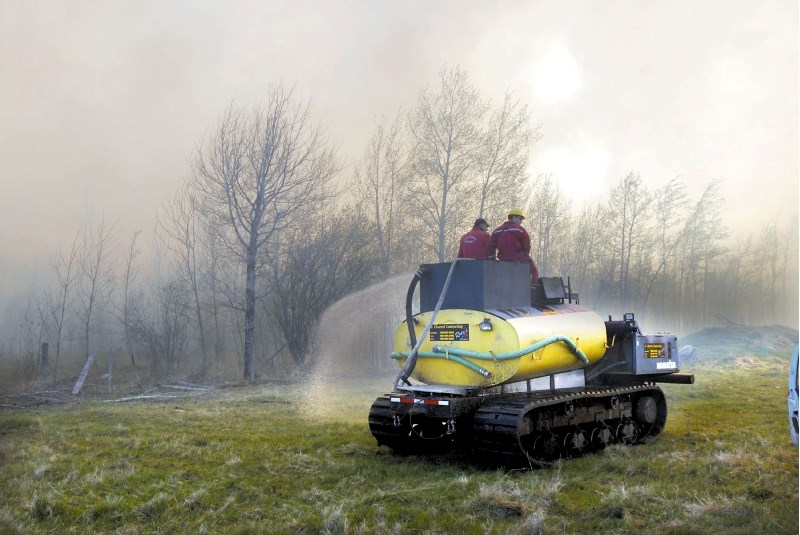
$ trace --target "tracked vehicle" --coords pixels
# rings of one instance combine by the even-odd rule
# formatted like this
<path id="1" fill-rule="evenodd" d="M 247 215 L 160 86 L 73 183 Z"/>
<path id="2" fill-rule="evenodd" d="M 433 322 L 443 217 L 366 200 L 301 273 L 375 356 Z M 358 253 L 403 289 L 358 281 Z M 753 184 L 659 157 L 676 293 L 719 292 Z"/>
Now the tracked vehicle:
<path id="1" fill-rule="evenodd" d="M 369 413 L 369 428 L 378 442 L 400 453 L 424 454 L 455 449 L 468 451 L 481 463 L 507 465 L 539 465 L 601 449 L 613 443 L 634 444 L 651 441 L 663 430 L 668 413 L 664 393 L 655 383 L 693 383 L 693 376 L 679 373 L 677 338 L 669 334 L 642 335 L 632 312 L 618 320 L 603 320 L 598 314 L 581 305 L 570 284 L 559 277 L 544 278 L 531 286 L 528 265 L 507 262 L 462 260 L 451 263 L 422 265 L 411 282 L 406 301 L 406 318 L 397 329 L 392 357 L 401 368 L 392 391 L 376 399 Z M 419 284 L 419 314 L 412 314 L 412 299 Z"/>

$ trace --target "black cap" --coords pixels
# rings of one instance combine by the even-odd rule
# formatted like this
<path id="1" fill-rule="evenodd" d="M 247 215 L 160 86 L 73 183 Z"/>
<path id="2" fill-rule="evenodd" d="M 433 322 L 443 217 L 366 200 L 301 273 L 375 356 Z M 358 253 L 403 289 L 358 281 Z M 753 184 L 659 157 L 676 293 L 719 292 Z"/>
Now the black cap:
<path id="1" fill-rule="evenodd" d="M 481 218 L 477 218 L 479 219 L 476 219 L 473 226 L 476 227 L 483 225 L 486 225 L 488 228 L 488 223 L 485 219 Z"/>

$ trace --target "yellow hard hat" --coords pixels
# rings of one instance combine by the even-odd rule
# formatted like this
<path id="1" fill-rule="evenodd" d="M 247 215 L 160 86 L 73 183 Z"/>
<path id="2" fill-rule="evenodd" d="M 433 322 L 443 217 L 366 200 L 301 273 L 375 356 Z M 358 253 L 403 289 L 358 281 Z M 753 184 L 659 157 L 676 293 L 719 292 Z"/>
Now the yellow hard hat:
<path id="1" fill-rule="evenodd" d="M 523 220 L 525 220 L 525 217 L 521 209 L 517 208 L 513 208 L 508 212 L 508 216 L 509 220 L 512 216 L 518 216 Z"/>

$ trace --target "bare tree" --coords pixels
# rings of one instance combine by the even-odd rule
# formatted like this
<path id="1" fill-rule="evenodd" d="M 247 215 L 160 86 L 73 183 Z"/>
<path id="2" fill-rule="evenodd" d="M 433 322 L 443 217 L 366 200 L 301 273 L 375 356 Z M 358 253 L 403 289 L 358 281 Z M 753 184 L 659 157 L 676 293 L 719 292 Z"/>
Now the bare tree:
<path id="1" fill-rule="evenodd" d="M 193 159 L 193 185 L 197 190 L 203 215 L 228 248 L 245 266 L 244 333 L 244 379 L 251 381 L 255 379 L 254 329 L 258 266 L 263 260 L 266 246 L 276 234 L 290 226 L 293 217 L 326 197 L 325 187 L 340 169 L 334 150 L 327 145 L 322 130 L 311 122 L 310 106 L 295 99 L 292 91 L 278 83 L 270 88 L 267 104 L 248 112 L 231 106 L 219 122 L 215 130 L 198 148 Z"/>
<path id="2" fill-rule="evenodd" d="M 302 235 L 289 237 L 285 248 L 272 297 L 275 315 L 272 319 L 280 327 L 293 361 L 301 372 L 306 372 L 308 350 L 319 319 L 326 308 L 342 297 L 373 282 L 378 260 L 365 237 L 369 234 L 367 219 L 351 217 L 345 209 L 341 215 L 319 218 L 311 231 L 293 230 Z M 296 245 L 299 237 L 303 237 L 303 243 Z"/>
<path id="3" fill-rule="evenodd" d="M 364 204 L 371 214 L 373 221 L 374 234 L 379 250 L 383 277 L 387 278 L 392 273 L 392 262 L 397 253 L 394 248 L 396 241 L 396 227 L 402 214 L 398 207 L 401 182 L 404 178 L 403 161 L 403 148 L 400 137 L 401 133 L 401 121 L 399 116 L 389 125 L 384 121 L 377 125 L 362 161 L 356 164 L 354 172 L 355 188 Z"/>
<path id="4" fill-rule="evenodd" d="M 78 266 L 80 275 L 77 296 L 77 307 L 83 333 L 82 338 L 86 355 L 90 354 L 92 349 L 91 330 L 97 310 L 108 298 L 113 288 L 114 280 L 113 269 L 111 263 L 111 255 L 116 237 L 115 224 L 108 224 L 103 217 L 96 227 L 88 226 L 81 248 Z"/>
<path id="5" fill-rule="evenodd" d="M 48 293 L 48 307 L 51 317 L 51 322 L 55 345 L 55 350 L 53 372 L 53 380 L 58 381 L 58 368 L 61 355 L 66 313 L 69 307 L 74 284 L 78 275 L 79 247 L 80 230 L 73 240 L 69 251 L 65 254 L 62 250 L 58 249 L 52 262 L 52 266 L 56 276 L 56 290 Z"/>
<path id="6" fill-rule="evenodd" d="M 782 250 L 782 260 L 780 273 L 781 285 L 779 300 L 783 305 L 780 311 L 780 319 L 791 324 L 797 324 L 798 308 L 798 298 L 800 294 L 798 290 L 798 249 L 800 245 L 798 238 L 798 218 L 796 212 L 788 218 L 787 224 L 782 233 L 784 240 Z"/>
<path id="7" fill-rule="evenodd" d="M 408 124 L 411 140 L 410 164 L 407 197 L 408 206 L 428 231 L 435 235 L 434 243 L 422 241 L 441 262 L 445 260 L 447 244 L 455 243 L 459 225 L 467 218 L 467 214 L 476 207 L 474 202 L 477 192 L 475 177 L 476 157 L 482 142 L 481 124 L 487 108 L 481 99 L 478 91 L 470 82 L 466 72 L 458 68 L 452 69 L 445 66 L 440 71 L 440 89 L 434 94 L 427 88 L 420 94 L 417 106 L 409 115 Z"/>
<path id="8" fill-rule="evenodd" d="M 219 365 L 224 354 L 225 342 L 225 331 L 222 327 L 222 323 L 225 319 L 220 317 L 223 306 L 220 299 L 220 292 L 218 288 L 218 283 L 221 260 L 216 247 L 210 239 L 206 245 L 206 249 L 208 253 L 205 258 L 204 271 L 205 271 L 209 294 L 209 306 L 213 328 L 213 353 L 215 357 L 213 364 L 216 376 L 219 371 Z M 211 238 L 206 233 L 205 238 Z"/>
<path id="9" fill-rule="evenodd" d="M 656 191 L 654 197 L 655 239 L 655 246 L 656 266 L 646 284 L 643 301 L 648 302 L 652 291 L 660 280 L 660 291 L 659 308 L 663 309 L 666 302 L 668 288 L 670 281 L 670 268 L 675 265 L 678 249 L 684 236 L 684 226 L 685 208 L 687 196 L 685 186 L 679 177 L 675 177 L 664 186 Z"/>
<path id="10" fill-rule="evenodd" d="M 152 377 L 158 379 L 180 372 L 182 358 L 184 354 L 188 332 L 190 303 L 188 291 L 182 280 L 171 278 L 159 284 L 153 291 L 149 299 L 148 313 L 133 318 L 131 328 L 150 360 Z"/>
<path id="11" fill-rule="evenodd" d="M 19 354 L 24 355 L 30 359 L 30 366 L 32 370 L 38 370 L 40 364 L 37 360 L 39 355 L 39 350 L 45 328 L 45 322 L 39 305 L 41 300 L 37 298 L 31 293 L 24 297 L 26 302 L 24 307 L 19 307 L 24 311 L 20 316 L 18 312 L 19 329 L 20 333 L 19 340 L 20 345 L 18 351 Z"/>
<path id="12" fill-rule="evenodd" d="M 759 304 L 761 318 L 773 321 L 786 314 L 785 307 L 787 292 L 787 275 L 791 261 L 796 256 L 791 252 L 797 248 L 797 242 L 796 225 L 785 228 L 778 221 L 777 215 L 774 220 L 762 226 L 756 252 L 758 260 L 758 268 L 757 272 L 759 291 L 754 300 Z"/>
<path id="13" fill-rule="evenodd" d="M 195 191 L 186 185 L 182 185 L 171 199 L 163 208 L 158 218 L 158 225 L 167 237 L 165 241 L 168 248 L 176 257 L 180 272 L 185 279 L 192 297 L 194 313 L 198 333 L 201 358 L 201 374 L 205 374 L 207 370 L 207 358 L 206 339 L 200 288 L 201 280 L 200 263 L 198 259 L 200 243 L 197 205 L 194 195 Z"/>
<path id="14" fill-rule="evenodd" d="M 122 283 L 122 302 L 120 318 L 124 331 L 124 338 L 127 350 L 131 352 L 130 320 L 135 313 L 136 306 L 132 292 L 133 286 L 137 273 L 135 262 L 136 257 L 142 252 L 137 245 L 137 240 L 142 232 L 137 230 L 134 233 L 129 244 L 126 260 Z"/>
<path id="15" fill-rule="evenodd" d="M 707 186 L 688 214 L 684 234 L 680 259 L 681 275 L 679 289 L 682 300 L 679 314 L 684 327 L 693 327 L 705 324 L 707 309 L 706 294 L 707 284 L 714 269 L 716 261 L 722 257 L 726 250 L 724 242 L 728 232 L 721 219 L 723 211 L 724 200 L 720 194 L 721 179 L 714 179 Z"/>
<path id="16" fill-rule="evenodd" d="M 731 246 L 730 254 L 721 271 L 722 283 L 725 288 L 724 294 L 717 299 L 721 310 L 725 311 L 725 318 L 730 321 L 741 322 L 749 322 L 757 317 L 761 317 L 761 313 L 753 304 L 759 301 L 759 291 L 757 287 L 760 277 L 760 262 L 753 246 L 752 236 L 746 236 L 736 240 Z M 743 311 L 742 303 L 748 303 Z"/>
<path id="17" fill-rule="evenodd" d="M 611 290 L 604 278 L 608 272 L 609 268 L 605 253 L 605 243 L 609 240 L 604 207 L 600 205 L 586 205 L 573 219 L 563 246 L 561 255 L 560 270 L 561 274 L 573 277 L 576 288 L 582 294 L 581 299 L 586 300 L 590 298 L 595 305 L 603 299 Z"/>
<path id="18" fill-rule="evenodd" d="M 648 208 L 652 202 L 652 195 L 643 187 L 640 176 L 631 172 L 627 175 L 611 190 L 606 208 L 607 220 L 611 230 L 612 272 L 615 276 L 615 282 L 620 305 L 627 306 L 632 302 L 631 286 L 635 274 L 642 275 L 641 270 L 637 273 L 631 269 L 638 253 L 646 253 L 650 251 L 648 220 Z M 644 268 L 650 264 L 646 260 L 640 262 L 640 268 Z"/>
<path id="19" fill-rule="evenodd" d="M 512 92 L 506 92 L 502 105 L 493 112 L 486 129 L 482 134 L 482 143 L 476 159 L 476 169 L 480 177 L 480 201 L 478 212 L 480 216 L 499 213 L 513 205 L 518 205 L 523 193 L 527 173 L 529 149 L 531 145 L 542 138 L 538 126 L 532 129 L 527 105 L 520 104 L 519 100 L 513 98 Z"/>
<path id="20" fill-rule="evenodd" d="M 548 273 L 558 275 L 551 272 L 556 265 L 557 244 L 565 241 L 566 228 L 569 215 L 570 203 L 561 195 L 558 186 L 554 184 L 551 175 L 545 175 L 538 180 L 538 185 L 535 189 L 528 210 L 529 217 L 527 220 L 532 241 L 531 254 L 537 264 L 541 275 L 546 277 Z"/>
<path id="21" fill-rule="evenodd" d="M 142 231 L 136 230 L 133 235 L 129 244 L 122 284 L 122 303 L 118 315 L 118 319 L 123 327 L 123 334 L 126 352 L 130 355 L 131 363 L 137 378 L 137 384 L 141 389 L 141 380 L 139 376 L 133 346 L 134 332 L 132 326 L 142 314 L 140 293 L 134 291 L 134 285 L 137 273 L 135 259 L 141 252 L 136 243 Z"/>

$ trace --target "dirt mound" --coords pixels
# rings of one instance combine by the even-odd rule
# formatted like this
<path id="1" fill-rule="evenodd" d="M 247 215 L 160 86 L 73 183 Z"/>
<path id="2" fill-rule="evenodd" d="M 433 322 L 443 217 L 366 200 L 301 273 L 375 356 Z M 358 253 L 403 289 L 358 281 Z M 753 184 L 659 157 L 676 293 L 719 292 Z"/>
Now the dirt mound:
<path id="1" fill-rule="evenodd" d="M 691 346 L 694 350 L 694 361 L 703 364 L 733 364 L 744 359 L 749 361 L 760 359 L 780 358 L 788 360 L 793 346 L 798 341 L 798 331 L 784 326 L 745 327 L 740 326 L 719 326 L 705 329 L 685 336 L 678 340 L 680 346 Z"/>

